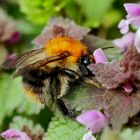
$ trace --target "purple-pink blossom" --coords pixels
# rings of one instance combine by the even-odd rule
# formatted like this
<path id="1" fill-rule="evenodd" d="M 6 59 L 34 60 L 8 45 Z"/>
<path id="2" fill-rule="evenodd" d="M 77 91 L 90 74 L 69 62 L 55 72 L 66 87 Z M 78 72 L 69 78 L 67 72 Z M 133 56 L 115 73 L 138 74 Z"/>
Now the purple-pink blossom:
<path id="1" fill-rule="evenodd" d="M 140 28 L 138 28 L 138 29 L 135 36 L 134 40 L 134 44 L 138 52 L 140 53 Z"/>
<path id="2" fill-rule="evenodd" d="M 15 31 L 11 36 L 8 41 L 8 43 L 13 44 L 17 43 L 20 39 L 20 33 L 17 31 Z"/>
<path id="3" fill-rule="evenodd" d="M 139 61 L 137 57 L 135 56 L 139 56 L 138 49 L 140 46 L 138 34 L 134 35 L 136 34 L 129 32 L 131 33 L 129 33 L 125 35 L 121 38 L 113 41 L 114 44 L 120 46 L 118 45 L 123 45 L 119 47 L 121 47 L 125 50 L 126 49 L 128 54 L 129 55 L 124 54 L 124 57 L 122 61 L 121 59 L 121 63 L 119 62 L 117 62 L 107 63 L 105 56 L 102 50 L 100 49 L 95 50 L 94 54 L 95 62 L 97 63 L 89 65 L 88 66 L 89 70 L 94 73 L 97 79 L 102 85 L 102 86 L 107 88 L 108 89 L 113 89 L 119 87 L 117 86 L 121 86 L 127 94 L 133 92 L 134 87 L 132 81 L 135 79 L 131 76 L 134 75 L 130 72 L 125 72 L 124 74 L 124 70 L 125 66 L 127 70 L 128 67 L 128 65 L 132 60 L 132 64 L 134 60 L 133 59 L 137 58 L 136 61 Z M 137 45 L 138 46 L 134 47 L 134 41 L 137 37 L 138 41 L 137 39 Z M 127 64 L 124 62 L 130 62 Z M 134 65 L 138 64 L 134 62 Z M 129 56 L 131 57 L 133 58 L 129 58 Z M 133 67 L 134 69 L 136 68 L 134 67 Z M 128 49 L 129 47 L 129 50 L 127 50 Z M 131 48 L 133 49 L 130 49 Z M 132 51 L 133 50 L 135 51 Z M 109 72 L 106 72 L 107 71 Z M 107 75 L 108 74 L 110 75 Z"/>
<path id="4" fill-rule="evenodd" d="M 129 3 L 125 3 L 124 6 L 127 13 L 126 18 L 127 19 L 122 19 L 118 25 L 118 29 L 119 28 L 121 33 L 124 34 L 128 32 L 129 30 L 129 25 L 140 26 L 140 5 L 139 4 Z"/>
<path id="5" fill-rule="evenodd" d="M 100 47 L 99 49 L 96 49 L 93 54 L 93 55 L 95 59 L 96 64 L 97 63 L 101 63 L 105 64 L 107 61 L 107 60 L 103 51 Z"/>
<path id="6" fill-rule="evenodd" d="M 116 39 L 113 40 L 113 44 L 114 44 L 118 47 L 122 49 L 123 51 L 127 49 L 128 47 L 133 46 L 134 42 L 135 34 L 136 33 L 130 32 L 126 34 L 120 38 Z"/>
<path id="7" fill-rule="evenodd" d="M 16 58 L 14 57 L 18 54 L 15 53 L 11 53 L 13 54 L 8 54 L 6 62 L 7 61 L 11 61 Z"/>
<path id="8" fill-rule="evenodd" d="M 126 85 L 123 86 L 123 88 L 127 93 L 131 93 L 133 90 L 133 88 L 132 83 L 128 82 L 124 84 Z"/>
<path id="9" fill-rule="evenodd" d="M 126 3 L 124 4 L 125 10 L 126 10 L 128 15 L 132 17 L 133 16 L 140 16 L 140 5 L 139 4 L 131 3 Z"/>
<path id="10" fill-rule="evenodd" d="M 17 30 L 16 28 L 17 22 L 12 19 L 12 18 L 8 16 L 6 12 L 1 8 L 0 9 L 0 42 L 4 42 L 10 39 L 14 32 L 15 33 Z"/>
<path id="11" fill-rule="evenodd" d="M 13 129 L 9 129 L 5 131 L 6 132 L 1 133 L 2 138 L 7 139 L 5 140 L 10 140 L 12 138 L 16 140 L 31 140 L 31 138 L 24 132 L 18 131 L 20 130 Z"/>
<path id="12" fill-rule="evenodd" d="M 127 19 L 122 19 L 118 25 L 118 29 L 119 28 L 121 33 L 127 35 L 125 35 L 121 38 L 113 40 L 113 43 L 117 46 L 123 49 L 124 50 L 130 46 L 135 46 L 138 52 L 140 53 L 140 26 L 139 28 L 140 24 L 140 4 L 130 3 L 125 3 L 124 6 L 127 13 L 126 18 Z M 127 33 L 129 30 L 129 25 L 133 25 L 137 27 L 137 29 L 136 33 L 132 33 L 132 32 Z"/>
<path id="13" fill-rule="evenodd" d="M 91 134 L 93 133 L 89 132 L 85 134 L 84 135 L 82 139 L 83 140 L 96 140 L 96 138 Z"/>
<path id="14" fill-rule="evenodd" d="M 93 133 L 97 133 L 101 131 L 101 129 L 105 127 L 108 121 L 108 117 L 99 111 L 95 110 L 89 110 L 91 111 L 84 112 L 84 113 L 80 115 L 76 118 L 78 122 L 79 122 L 85 126 L 86 126 L 87 130 L 88 130 Z"/>
<path id="15" fill-rule="evenodd" d="M 129 26 L 130 22 L 127 20 L 123 19 L 119 22 L 118 27 L 119 28 L 121 33 L 124 34 L 128 32 L 129 30 Z"/>

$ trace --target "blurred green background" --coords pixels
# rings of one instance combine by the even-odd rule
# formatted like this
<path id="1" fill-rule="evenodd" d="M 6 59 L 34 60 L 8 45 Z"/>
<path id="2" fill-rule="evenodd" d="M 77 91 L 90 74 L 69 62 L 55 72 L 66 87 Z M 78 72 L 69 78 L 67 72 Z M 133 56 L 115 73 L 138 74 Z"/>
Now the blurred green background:
<path id="1" fill-rule="evenodd" d="M 6 59 L 10 60 L 14 54 L 19 54 L 25 51 L 30 50 L 34 47 L 31 41 L 38 35 L 39 35 L 43 28 L 47 23 L 50 18 L 54 16 L 61 16 L 69 18 L 73 20 L 80 25 L 90 27 L 91 29 L 91 34 L 92 34 L 108 39 L 114 39 L 120 37 L 121 35 L 117 27 L 117 25 L 121 19 L 125 17 L 126 13 L 123 6 L 124 3 L 133 2 L 140 2 L 136 0 L 85 0 L 23 0 L 0 0 L 0 66 Z M 49 123 L 53 115 L 48 109 L 41 105 L 34 103 L 27 98 L 23 92 L 20 78 L 12 79 L 12 75 L 13 71 L 7 70 L 0 70 L 0 132 L 14 126 L 21 127 L 24 122 L 29 122 L 32 128 L 33 123 L 38 124 L 39 129 L 43 128 L 46 132 Z"/>

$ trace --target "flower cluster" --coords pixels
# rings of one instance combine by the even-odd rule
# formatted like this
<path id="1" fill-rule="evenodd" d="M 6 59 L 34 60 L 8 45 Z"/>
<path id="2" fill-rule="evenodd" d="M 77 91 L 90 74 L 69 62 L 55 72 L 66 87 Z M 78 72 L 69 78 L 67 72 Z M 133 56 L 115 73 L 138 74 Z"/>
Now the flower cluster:
<path id="1" fill-rule="evenodd" d="M 18 42 L 20 38 L 20 35 L 18 31 L 17 30 L 17 22 L 15 20 L 8 16 L 6 12 L 1 8 L 0 9 L 0 50 L 1 54 L 0 59 L 0 66 L 1 66 L 3 62 L 8 58 L 6 57 L 10 57 L 8 55 L 8 51 L 6 47 L 5 49 L 6 44 L 14 44 Z"/>
<path id="2" fill-rule="evenodd" d="M 89 132 L 85 134 L 83 138 L 83 140 L 97 140 L 92 136 L 92 132 L 94 134 L 100 132 L 102 129 L 103 128 L 105 127 L 108 121 L 107 115 L 106 117 L 103 113 L 99 112 L 101 111 L 94 110 L 90 110 L 90 111 L 85 112 L 76 118 L 78 122 L 79 122 L 85 126 L 86 126 L 86 127 L 88 131 Z"/>
<path id="3" fill-rule="evenodd" d="M 11 138 L 17 140 L 31 140 L 31 138 L 24 132 L 19 131 L 15 129 L 10 129 L 6 131 L 1 134 L 2 137 L 7 140 L 10 140 Z"/>
<path id="4" fill-rule="evenodd" d="M 16 28 L 17 24 L 12 18 L 7 15 L 5 11 L 1 8 L 0 9 L 0 42 L 3 42 L 8 41 L 12 43 L 15 43 L 19 38 L 19 33 L 18 33 Z"/>
<path id="5" fill-rule="evenodd" d="M 87 128 L 87 133 L 83 136 L 82 140 L 97 140 L 92 134 L 99 133 L 107 124 L 111 123 L 113 129 L 121 129 L 123 125 L 129 122 L 129 118 L 132 118 L 140 112 L 140 36 L 140 4 L 125 4 L 124 6 L 127 12 L 126 19 L 121 20 L 118 26 L 121 33 L 125 35 L 121 38 L 113 40 L 114 44 L 119 47 L 123 50 L 123 54 L 121 59 L 116 61 L 108 62 L 106 56 L 101 48 L 96 49 L 93 54 L 95 59 L 95 63 L 88 65 L 88 69 L 93 73 L 97 81 L 102 85 L 101 89 L 96 88 L 96 91 L 101 90 L 103 91 L 99 94 L 98 93 L 92 94 L 92 98 L 95 104 L 92 110 L 84 111 L 81 115 L 77 116 L 76 120 Z M 58 18 L 53 18 L 44 29 L 38 37 L 34 39 L 33 43 L 37 46 L 42 47 L 44 43 L 45 43 L 49 40 L 54 37 L 66 36 L 75 38 L 83 41 L 84 36 L 90 31 L 88 28 L 83 28 L 77 25 L 72 21 L 60 17 Z M 1 134 L 2 137 L 6 139 L 14 138 L 18 140 L 31 140 L 30 136 L 29 136 L 24 132 L 19 131 L 14 129 L 9 129 Z M 3 31 L 3 35 L 1 36 L 0 41 L 4 41 L 8 38 L 12 36 L 16 36 L 16 32 L 10 31 L 13 33 L 7 35 L 5 31 Z M 129 26 L 135 27 L 136 32 L 129 32 Z M 14 57 L 12 56 L 8 57 L 9 61 Z M 8 29 L 11 27 L 14 29 L 13 23 Z M 99 102 L 99 98 L 101 102 Z"/>
<path id="6" fill-rule="evenodd" d="M 52 18 L 48 23 L 47 26 L 43 29 L 42 33 L 33 40 L 33 43 L 37 46 L 41 46 L 49 40 L 53 38 L 54 37 L 66 36 L 75 38 L 81 40 L 85 34 L 86 35 L 90 30 L 91 29 L 84 27 L 86 28 L 76 25 L 76 23 L 75 22 L 68 19 L 65 19 L 61 17 L 54 17 L 56 18 Z"/>
<path id="7" fill-rule="evenodd" d="M 115 45 L 116 45 L 124 50 L 128 47 L 134 45 L 139 53 L 140 51 L 140 38 L 139 40 L 140 32 L 140 27 L 139 29 L 140 25 L 140 4 L 135 4 L 131 3 L 133 4 L 126 3 L 128 4 L 124 4 L 125 9 L 127 13 L 126 18 L 127 19 L 122 19 L 118 25 L 118 29 L 119 28 L 121 33 L 125 35 L 122 38 L 116 39 L 113 41 Z M 131 27 L 136 29 L 136 33 L 129 31 L 129 29 L 130 25 Z"/>
<path id="8" fill-rule="evenodd" d="M 103 109 L 105 113 L 110 115 L 111 117 L 110 122 L 115 129 L 119 129 L 123 126 L 122 125 L 128 122 L 129 118 L 135 116 L 140 110 L 139 103 L 140 105 L 140 100 L 139 96 L 140 86 L 139 87 L 140 79 L 139 80 L 140 71 L 140 27 L 139 29 L 140 23 L 140 5 L 138 4 L 124 4 L 126 10 L 128 14 L 125 19 L 121 20 L 121 21 L 118 26 L 120 29 L 121 33 L 126 34 L 121 38 L 113 40 L 113 43 L 117 46 L 121 48 L 124 52 L 121 59 L 117 61 L 107 62 L 103 54 L 103 52 L 99 51 L 99 53 L 94 52 L 94 56 L 97 63 L 89 65 L 88 67 L 92 72 L 105 90 L 105 94 L 103 96 L 97 95 L 98 96 L 103 100 L 104 105 Z M 129 30 L 129 26 L 136 26 L 137 31 L 135 32 L 128 32 Z M 121 113 L 121 116 L 119 111 L 122 107 L 124 111 L 124 112 Z M 108 102 L 107 96 L 109 97 L 110 101 Z M 95 97 L 95 101 L 96 99 L 98 97 Z"/>

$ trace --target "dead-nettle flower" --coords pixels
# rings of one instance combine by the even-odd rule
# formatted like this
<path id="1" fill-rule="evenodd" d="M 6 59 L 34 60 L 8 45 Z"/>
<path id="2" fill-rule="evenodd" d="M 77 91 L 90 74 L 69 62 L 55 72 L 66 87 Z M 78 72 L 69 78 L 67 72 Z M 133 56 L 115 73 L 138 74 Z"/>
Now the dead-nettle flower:
<path id="1" fill-rule="evenodd" d="M 107 62 L 107 61 L 106 57 L 102 49 L 100 48 L 98 49 L 96 49 L 93 54 L 94 58 L 95 58 L 95 62 L 98 63 L 103 63 L 103 64 Z"/>
<path id="2" fill-rule="evenodd" d="M 140 71 L 140 55 L 139 53 L 134 46 L 130 46 L 123 55 L 122 59 L 119 61 L 115 61 L 108 63 L 102 64 L 104 63 L 98 63 L 89 65 L 88 67 L 95 75 L 97 79 L 102 85 L 104 87 L 108 89 L 114 89 L 118 87 L 120 87 L 124 88 L 125 91 L 128 92 L 128 93 L 133 91 L 133 86 L 138 89 L 139 89 L 138 82 L 140 82 L 140 75 L 139 77 Z"/>
<path id="3" fill-rule="evenodd" d="M 121 33 L 124 34 L 126 34 L 121 38 L 120 38 L 113 40 L 113 43 L 117 46 L 124 50 L 126 50 L 126 48 L 131 46 L 135 46 L 138 52 L 140 53 L 140 36 L 139 38 L 140 34 L 140 4 L 129 3 L 125 3 L 127 4 L 124 4 L 125 9 L 127 12 L 127 14 L 126 19 L 122 19 L 118 25 L 118 29 L 119 28 Z M 136 33 L 128 32 L 129 30 L 129 25 L 133 25 L 137 27 L 136 29 L 137 29 Z"/>
<path id="4" fill-rule="evenodd" d="M 1 133 L 2 138 L 7 139 L 5 140 L 10 140 L 11 138 L 17 140 L 31 140 L 31 138 L 24 132 L 18 131 L 20 130 L 13 129 L 9 129 L 5 131 L 6 132 Z"/>
<path id="5" fill-rule="evenodd" d="M 93 98 L 93 100 L 99 100 L 95 108 L 99 108 L 104 111 L 104 113 L 108 115 L 109 117 L 109 122 L 114 130 L 120 130 L 123 126 L 125 124 L 129 121 L 129 118 L 131 118 L 137 114 L 140 110 L 140 58 L 140 54 L 134 46 L 129 46 L 123 54 L 121 59 L 117 61 L 107 62 L 106 63 L 99 61 L 94 64 L 89 65 L 88 67 L 92 72 L 95 76 L 96 78 L 101 84 L 104 89 L 104 93 L 100 94 L 96 94 Z M 90 132 L 89 134 L 85 135 L 85 137 L 91 137 L 91 136 Z M 97 52 L 96 55 L 94 53 L 95 61 L 96 59 Z M 97 56 L 101 56 L 103 55 L 99 55 Z"/>
<path id="6" fill-rule="evenodd" d="M 91 111 L 84 112 L 84 113 L 80 115 L 76 118 L 78 122 L 82 124 L 87 128 L 88 132 L 89 133 L 87 133 L 83 136 L 83 140 L 96 140 L 94 136 L 91 135 L 99 132 L 103 129 L 101 128 L 104 128 L 105 127 L 108 121 L 107 115 L 106 117 L 104 114 L 99 111 L 95 110 L 89 110 Z"/>
<path id="7" fill-rule="evenodd" d="M 60 17 L 54 17 L 56 18 L 52 18 L 42 32 L 42 33 L 33 40 L 33 44 L 35 44 L 35 45 L 40 47 L 49 40 L 53 38 L 54 37 L 66 36 L 81 40 L 85 34 L 86 35 L 90 30 L 91 29 L 84 27 L 82 27 L 76 24 L 75 22 L 68 19 L 67 19 Z"/>
<path id="8" fill-rule="evenodd" d="M 118 29 L 119 28 L 121 33 L 124 34 L 128 32 L 129 30 L 129 26 L 130 24 L 138 27 L 140 26 L 140 4 L 129 3 L 125 3 L 127 4 L 124 4 L 125 9 L 127 13 L 126 19 L 122 19 L 118 25 Z"/>
<path id="9" fill-rule="evenodd" d="M 82 139 L 83 140 L 96 140 L 96 139 L 92 134 L 92 132 L 89 132 L 85 134 L 84 135 Z"/>
<path id="10" fill-rule="evenodd" d="M 17 23 L 10 17 L 7 15 L 5 11 L 1 8 L 0 9 L 0 42 L 4 42 L 12 39 L 13 42 L 13 38 L 15 34 L 16 32 L 17 34 L 17 30 L 16 27 Z M 15 41 L 15 37 L 14 39 L 14 42 L 17 41 L 17 38 Z"/>
<path id="11" fill-rule="evenodd" d="M 137 33 L 129 32 L 121 37 L 122 38 L 115 39 L 112 41 L 114 45 L 120 48 L 124 51 L 129 47 L 134 46 L 135 46 L 135 47 L 140 54 L 140 28 L 137 28 L 139 29 L 135 32 Z"/>
<path id="12" fill-rule="evenodd" d="M 131 32 L 129 32 L 120 38 L 115 39 L 113 40 L 113 44 L 121 49 L 123 50 L 121 51 L 125 51 L 128 47 L 133 46 L 134 43 L 135 33 Z"/>
<path id="13" fill-rule="evenodd" d="M 8 43 L 13 44 L 17 43 L 20 39 L 20 33 L 17 31 L 15 31 L 7 41 Z"/>
<path id="14" fill-rule="evenodd" d="M 126 51 L 123 56 L 123 58 L 119 61 L 107 62 L 107 61 L 104 54 L 102 50 L 100 49 L 95 50 L 94 54 L 95 62 L 97 63 L 89 65 L 88 67 L 95 75 L 97 79 L 102 85 L 104 87 L 108 89 L 114 89 L 118 87 L 122 87 L 127 93 L 129 93 L 133 91 L 133 86 L 137 87 L 137 85 L 135 85 L 136 81 L 138 81 L 140 80 L 138 74 L 140 70 L 140 55 L 134 46 L 130 46 Z"/>
<path id="15" fill-rule="evenodd" d="M 134 44 L 138 52 L 140 53 L 140 27 L 139 27 L 135 35 L 134 42 Z"/>

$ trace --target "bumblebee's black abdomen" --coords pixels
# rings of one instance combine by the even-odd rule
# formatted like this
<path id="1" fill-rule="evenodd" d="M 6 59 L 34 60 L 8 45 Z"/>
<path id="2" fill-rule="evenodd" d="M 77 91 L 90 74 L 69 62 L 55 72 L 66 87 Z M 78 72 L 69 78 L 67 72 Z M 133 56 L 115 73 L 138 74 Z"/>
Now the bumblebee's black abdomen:
<path id="1" fill-rule="evenodd" d="M 42 80 L 32 80 L 25 78 L 23 78 L 23 82 L 28 84 L 32 86 L 39 87 L 43 87 L 44 85 Z"/>
<path id="2" fill-rule="evenodd" d="M 36 79 L 43 80 L 47 78 L 48 76 L 49 78 L 49 74 L 43 70 L 37 69 L 33 69 L 29 71 L 29 73 L 32 77 Z"/>
<path id="3" fill-rule="evenodd" d="M 43 87 L 45 86 L 44 81 L 46 79 L 49 77 L 48 73 L 43 70 L 39 69 L 31 68 L 25 68 L 21 70 L 20 71 L 20 75 L 22 76 L 22 80 L 24 84 L 27 89 L 33 91 L 31 92 L 38 96 L 42 95 L 43 93 Z"/>
<path id="4" fill-rule="evenodd" d="M 28 86 L 28 90 L 31 90 L 34 94 L 39 95 L 41 95 L 43 91 L 44 90 L 42 90 L 44 85 L 43 82 L 44 81 L 32 81 L 28 79 L 24 78 L 22 80 L 24 84 L 24 86 L 25 84 L 27 88 Z"/>
<path id="5" fill-rule="evenodd" d="M 21 77 L 26 78 L 24 79 L 28 81 L 27 82 L 29 81 L 27 80 L 32 81 L 44 80 L 49 77 L 50 74 L 44 70 L 35 68 L 28 68 L 26 67 L 21 69 L 17 72 L 19 74 L 17 75 L 23 76 Z"/>

